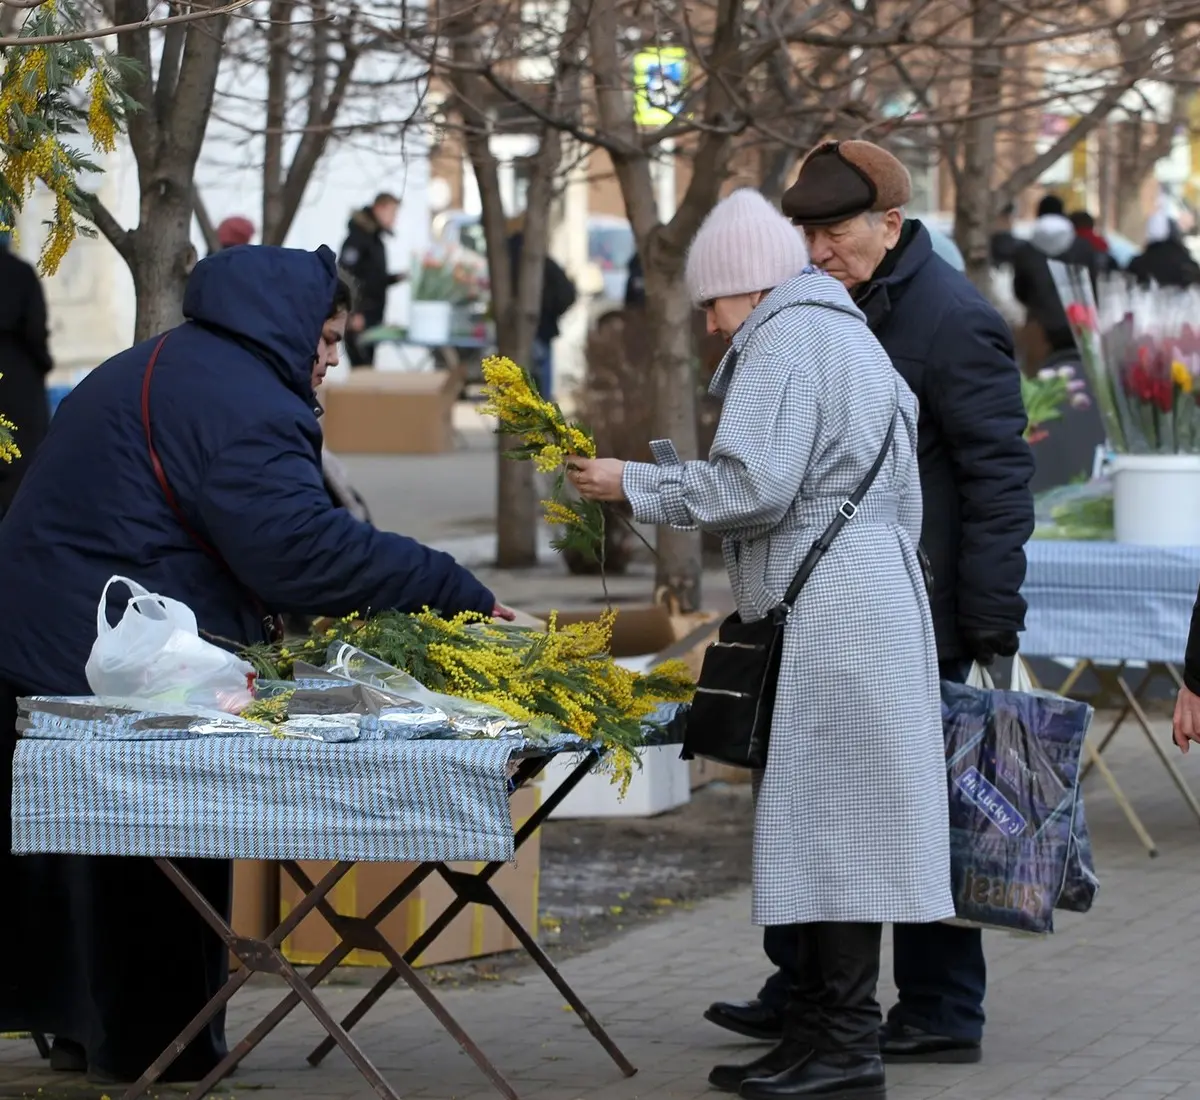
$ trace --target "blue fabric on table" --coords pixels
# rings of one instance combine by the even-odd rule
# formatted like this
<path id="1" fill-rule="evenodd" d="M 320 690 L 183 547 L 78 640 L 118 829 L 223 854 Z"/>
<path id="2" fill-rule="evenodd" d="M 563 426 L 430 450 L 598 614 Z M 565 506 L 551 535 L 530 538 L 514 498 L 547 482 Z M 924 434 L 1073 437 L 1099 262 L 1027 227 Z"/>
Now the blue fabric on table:
<path id="1" fill-rule="evenodd" d="M 107 719 L 63 717 L 83 700 L 21 699 L 22 733 L 13 759 L 13 852 L 251 859 L 336 859 L 372 861 L 509 861 L 513 856 L 513 831 L 508 803 L 510 763 L 515 755 L 591 751 L 587 743 L 567 733 L 549 741 L 517 736 L 491 739 L 438 737 L 408 740 L 365 740 L 343 743 L 290 739 L 236 729 L 239 720 L 230 718 L 220 734 L 196 732 L 195 718 L 129 711 Z M 687 707 L 668 703 L 645 720 L 647 744 L 679 743 Z"/>
<path id="2" fill-rule="evenodd" d="M 941 687 L 950 813 L 952 887 L 958 919 L 980 925 L 1038 934 L 1052 931 L 1055 906 L 1083 911 L 1089 907 L 1097 888 L 1079 793 L 1079 758 L 1093 711 L 1088 705 L 1049 694 L 987 690 L 943 680 Z"/>
<path id="3" fill-rule="evenodd" d="M 1022 591 L 1028 603 L 1025 631 L 1021 638 L 1021 654 L 1027 657 L 1086 658 L 1104 661 L 1180 662 L 1183 658 L 1200 576 L 1200 548 L 1159 548 L 1090 541 L 1033 540 L 1026 546 L 1027 574 Z"/>
<path id="4" fill-rule="evenodd" d="M 268 737 L 206 737 L 175 741 L 79 741 L 20 738 L 13 763 L 13 851 L 19 854 L 44 853 L 250 859 L 334 859 L 378 861 L 465 860 L 510 860 L 513 856 L 513 834 L 507 795 L 507 767 L 519 741 L 378 741 L 344 744 L 281 740 Z"/>

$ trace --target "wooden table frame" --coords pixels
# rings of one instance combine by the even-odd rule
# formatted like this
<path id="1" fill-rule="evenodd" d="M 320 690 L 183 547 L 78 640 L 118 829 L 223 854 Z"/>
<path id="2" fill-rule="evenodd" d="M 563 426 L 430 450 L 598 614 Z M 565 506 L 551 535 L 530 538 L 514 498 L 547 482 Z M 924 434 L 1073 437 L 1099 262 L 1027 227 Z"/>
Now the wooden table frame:
<path id="1" fill-rule="evenodd" d="M 1093 767 L 1101 774 L 1137 836 L 1152 858 L 1158 855 L 1157 846 L 1102 755 L 1116 735 L 1132 716 L 1199 823 L 1200 803 L 1165 746 L 1153 730 L 1142 701 L 1150 684 L 1166 675 L 1177 689 L 1184 683 L 1178 669 L 1169 662 L 1148 662 L 1137 685 L 1132 687 L 1126 674 L 1130 669 L 1130 661 L 1121 661 L 1111 665 L 1102 665 L 1091 659 L 1078 659 L 1057 690 L 1057 694 L 1069 697 L 1083 674 L 1091 670 L 1100 681 L 1102 688 L 1115 689 L 1124 700 L 1122 708 L 1097 743 L 1089 735 L 1084 744 L 1085 763 L 1080 772 L 1081 783 Z"/>
<path id="2" fill-rule="evenodd" d="M 422 863 L 364 917 L 338 914 L 327 897 L 355 863 L 339 861 L 315 884 L 295 862 L 283 861 L 282 867 L 303 892 L 303 899 L 264 940 L 239 936 L 169 858 L 154 860 L 242 965 L 124 1096 L 123 1100 L 140 1098 L 255 972 L 275 974 L 289 986 L 289 993 L 240 1040 L 220 1063 L 187 1094 L 187 1100 L 199 1100 L 232 1071 L 298 1004 L 303 1003 L 329 1035 L 307 1058 L 314 1067 L 334 1048 L 339 1046 L 382 1100 L 400 1099 L 348 1032 L 397 980 L 403 980 L 507 1100 L 520 1100 L 515 1090 L 411 966 L 469 903 L 492 907 L 626 1077 L 637 1072 L 489 883 L 505 862 L 491 862 L 475 873 L 457 872 L 438 860 Z M 314 990 L 355 948 L 378 952 L 386 958 L 390 968 L 341 1023 L 337 1023 Z M 455 894 L 454 900 L 403 954 L 391 946 L 378 927 L 427 877 L 439 873 Z M 282 954 L 282 941 L 313 911 L 320 912 L 340 938 L 336 947 L 304 976 Z M 515 849 L 520 849 L 593 767 L 598 757 L 588 754 L 515 833 Z M 536 778 L 551 757 L 542 756 L 521 761 L 512 782 L 513 791 Z"/>

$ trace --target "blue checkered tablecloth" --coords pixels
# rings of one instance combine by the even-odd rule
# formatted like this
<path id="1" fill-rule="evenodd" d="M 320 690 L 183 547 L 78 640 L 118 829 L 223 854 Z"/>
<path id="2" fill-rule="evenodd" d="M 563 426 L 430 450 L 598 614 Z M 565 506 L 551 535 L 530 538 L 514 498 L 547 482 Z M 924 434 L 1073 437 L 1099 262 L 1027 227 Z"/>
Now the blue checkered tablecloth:
<path id="1" fill-rule="evenodd" d="M 308 859 L 370 861 L 511 861 L 514 841 L 508 798 L 510 764 L 518 754 L 580 754 L 589 747 L 567 733 L 551 743 L 516 736 L 491 739 L 369 739 L 331 742 L 253 735 L 234 729 L 199 734 L 192 719 L 119 707 L 96 707 L 93 700 L 21 699 L 23 732 L 14 754 L 12 790 L 12 850 L 17 854 L 47 853 L 247 859 Z M 688 708 L 667 703 L 646 719 L 646 744 L 679 743 Z"/>
<path id="2" fill-rule="evenodd" d="M 521 741 L 368 741 L 346 744 L 236 736 L 163 741 L 19 739 L 13 761 L 13 852 L 251 859 L 327 859 L 371 861 L 512 860 L 513 833 L 508 802 L 507 769 Z"/>
<path id="3" fill-rule="evenodd" d="M 1027 657 L 1086 658 L 1102 661 L 1180 662 L 1183 657 L 1200 579 L 1200 548 L 1156 548 L 1092 541 L 1034 540 L 1027 545 L 1028 570 L 1023 592 L 1029 604 L 1020 652 Z"/>

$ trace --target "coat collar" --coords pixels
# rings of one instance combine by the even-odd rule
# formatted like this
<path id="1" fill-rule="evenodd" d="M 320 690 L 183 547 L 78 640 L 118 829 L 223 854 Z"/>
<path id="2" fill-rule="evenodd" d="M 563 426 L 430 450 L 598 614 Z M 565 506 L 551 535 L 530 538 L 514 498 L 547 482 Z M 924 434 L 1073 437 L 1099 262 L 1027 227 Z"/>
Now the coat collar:
<path id="1" fill-rule="evenodd" d="M 868 325 L 874 330 L 891 311 L 893 301 L 903 293 L 903 289 L 934 256 L 932 240 L 928 231 L 919 220 L 909 220 L 895 254 L 888 257 L 871 280 L 855 290 L 853 297 L 856 304 L 865 315 Z"/>
<path id="2" fill-rule="evenodd" d="M 718 366 L 709 387 L 709 395 L 722 400 L 728 389 L 740 354 L 757 330 L 777 315 L 794 307 L 803 306 L 825 307 L 839 310 L 861 320 L 865 319 L 841 284 L 811 264 L 801 274 L 776 288 L 760 303 L 734 335 L 730 347 Z"/>

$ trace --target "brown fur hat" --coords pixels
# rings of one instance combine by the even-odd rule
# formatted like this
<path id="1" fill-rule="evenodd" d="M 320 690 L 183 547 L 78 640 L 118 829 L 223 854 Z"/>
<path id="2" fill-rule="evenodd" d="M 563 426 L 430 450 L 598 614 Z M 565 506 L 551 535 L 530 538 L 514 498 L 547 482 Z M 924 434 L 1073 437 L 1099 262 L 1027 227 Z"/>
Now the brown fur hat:
<path id="1" fill-rule="evenodd" d="M 802 163 L 797 181 L 783 194 L 782 212 L 797 225 L 826 225 L 836 223 L 870 211 L 882 211 L 902 207 L 911 200 L 912 188 L 910 173 L 897 158 L 880 146 L 861 140 L 825 142 L 813 149 Z"/>

